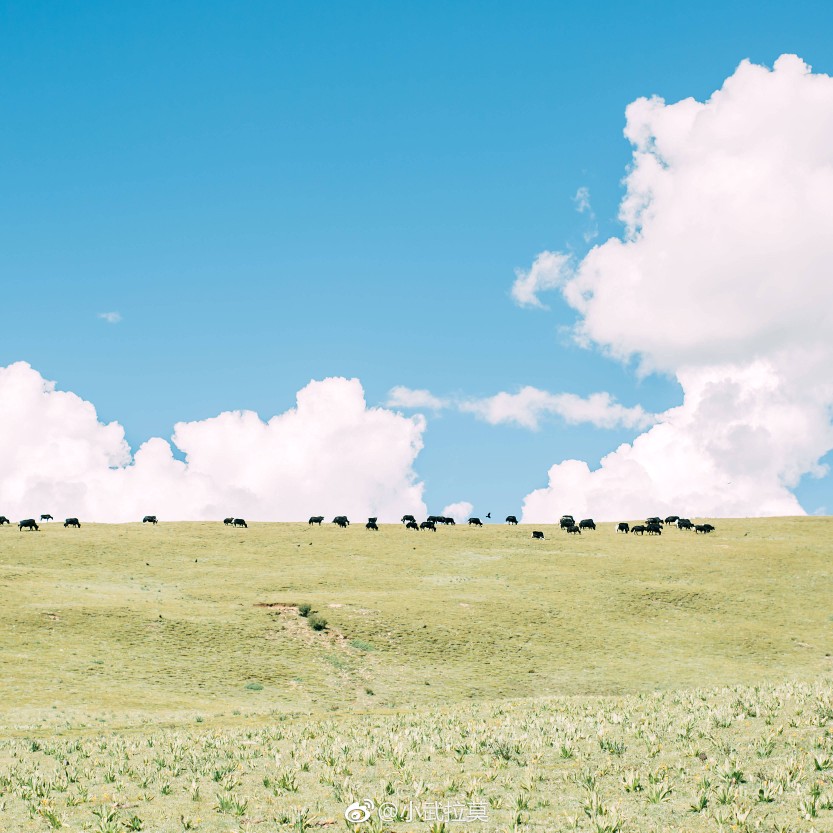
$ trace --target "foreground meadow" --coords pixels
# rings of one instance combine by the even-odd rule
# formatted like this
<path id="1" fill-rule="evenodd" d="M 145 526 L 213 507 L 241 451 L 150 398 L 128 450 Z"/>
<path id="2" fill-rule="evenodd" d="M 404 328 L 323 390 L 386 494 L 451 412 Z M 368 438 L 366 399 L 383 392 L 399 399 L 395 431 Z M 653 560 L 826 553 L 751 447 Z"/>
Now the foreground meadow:
<path id="1" fill-rule="evenodd" d="M 384 525 L 379 532 L 288 524 L 255 524 L 235 531 L 218 524 L 86 525 L 79 531 L 52 526 L 36 534 L 0 529 L 0 664 L 0 830 L 301 830 L 351 825 L 343 814 L 352 804 L 358 830 L 833 830 L 833 689 L 831 681 L 830 520 L 815 518 L 721 521 L 711 537 L 670 530 L 659 539 L 617 535 L 608 523 L 578 539 L 545 525 L 546 540 L 531 541 L 529 527 L 455 528 L 419 533 Z M 308 623 L 317 616 L 327 625 L 317 632 Z"/>

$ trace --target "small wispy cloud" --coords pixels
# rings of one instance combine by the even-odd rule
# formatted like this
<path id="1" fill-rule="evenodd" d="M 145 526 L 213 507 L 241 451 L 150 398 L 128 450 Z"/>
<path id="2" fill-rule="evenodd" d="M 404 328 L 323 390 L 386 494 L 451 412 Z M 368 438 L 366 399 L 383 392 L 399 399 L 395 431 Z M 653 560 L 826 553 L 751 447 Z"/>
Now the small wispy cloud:
<path id="1" fill-rule="evenodd" d="M 538 299 L 538 293 L 560 287 L 570 275 L 570 257 L 563 253 L 544 251 L 537 256 L 528 272 L 517 268 L 514 273 L 516 277 L 511 290 L 511 297 L 519 307 L 536 307 L 542 309 L 549 309 Z"/>
<path id="2" fill-rule="evenodd" d="M 404 386 L 396 386 L 389 392 L 386 407 L 413 409 L 425 408 L 437 411 L 441 410 L 450 405 L 448 401 L 435 396 L 425 389 L 411 389 Z"/>
<path id="3" fill-rule="evenodd" d="M 490 397 L 474 398 L 455 397 L 439 398 L 427 390 L 415 390 L 399 385 L 389 392 L 385 406 L 406 409 L 429 409 L 437 412 L 448 409 L 470 414 L 492 425 L 509 424 L 537 431 L 546 417 L 556 417 L 571 425 L 590 424 L 601 429 L 626 428 L 647 428 L 657 422 L 657 416 L 647 412 L 639 405 L 628 407 L 618 403 L 612 395 L 606 392 L 597 392 L 584 397 L 569 393 L 552 393 L 529 386 L 522 387 L 517 393 L 501 392 Z"/>
<path id="4" fill-rule="evenodd" d="M 121 314 L 115 310 L 110 312 L 106 312 L 98 313 L 97 317 L 111 324 L 116 324 L 121 322 L 122 318 Z"/>
<path id="5" fill-rule="evenodd" d="M 598 236 L 598 226 L 596 216 L 590 201 L 590 194 L 589 190 L 586 186 L 582 186 L 577 191 L 573 199 L 578 212 L 587 216 L 588 222 L 588 227 L 583 234 L 584 242 L 589 243 Z"/>
<path id="6" fill-rule="evenodd" d="M 458 407 L 493 425 L 504 424 L 513 424 L 532 430 L 538 430 L 542 419 L 548 416 L 560 417 L 568 424 L 591 424 L 598 428 L 645 428 L 655 423 L 657 419 L 654 415 L 647 413 L 641 406 L 627 407 L 620 404 L 607 392 L 594 393 L 585 398 L 574 394 L 566 393 L 553 394 L 527 385 L 517 393 L 502 392 L 490 397 L 461 402 Z"/>

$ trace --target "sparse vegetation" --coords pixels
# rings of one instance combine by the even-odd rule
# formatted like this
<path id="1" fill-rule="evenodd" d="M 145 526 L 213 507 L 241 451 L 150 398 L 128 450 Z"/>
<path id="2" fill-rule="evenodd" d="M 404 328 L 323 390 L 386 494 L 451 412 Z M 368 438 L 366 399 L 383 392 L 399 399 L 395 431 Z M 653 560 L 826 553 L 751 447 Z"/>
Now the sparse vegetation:
<path id="1" fill-rule="evenodd" d="M 40 734 L 38 751 L 33 751 L 31 730 L 0 740 L 0 784 L 4 828 L 25 831 L 59 829 L 103 831 L 184 829 L 232 831 L 259 817 L 289 832 L 299 819 L 311 829 L 332 818 L 340 827 L 344 811 L 353 801 L 381 795 L 401 809 L 390 830 L 408 832 L 406 805 L 481 807 L 494 831 L 523 829 L 545 833 L 574 816 L 579 830 L 651 830 L 716 831 L 722 826 L 740 831 L 805 830 L 810 819 L 818 831 L 833 829 L 833 782 L 828 769 L 818 770 L 813 762 L 833 753 L 833 731 L 817 724 L 813 707 L 831 694 L 831 682 L 806 683 L 682 690 L 609 697 L 554 697 L 465 704 L 439 710 L 431 708 L 381 715 L 251 717 L 238 725 L 190 726 L 96 733 Z M 739 695 L 762 707 L 760 716 L 735 721 L 713 736 L 713 717 Z M 693 736 L 733 747 L 736 757 L 726 760 L 717 751 L 695 758 L 678 726 L 690 720 Z M 766 714 L 779 734 L 763 766 L 757 752 Z M 650 762 L 638 747 L 639 735 L 652 735 L 662 751 Z M 599 736 L 629 738 L 621 755 L 612 755 L 599 744 Z M 560 750 L 568 741 L 574 753 L 565 759 Z"/>

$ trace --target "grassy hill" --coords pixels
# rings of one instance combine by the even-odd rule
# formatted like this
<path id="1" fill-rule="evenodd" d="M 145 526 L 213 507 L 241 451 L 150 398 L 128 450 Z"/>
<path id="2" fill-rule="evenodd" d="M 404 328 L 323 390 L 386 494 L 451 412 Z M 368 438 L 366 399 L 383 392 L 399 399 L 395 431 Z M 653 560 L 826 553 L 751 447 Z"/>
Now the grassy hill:
<path id="1" fill-rule="evenodd" d="M 232 710 L 348 710 L 552 694 L 621 693 L 667 688 L 811 678 L 831 670 L 833 602 L 830 593 L 832 521 L 824 517 L 720 521 L 710 536 L 670 529 L 660 538 L 615 534 L 610 524 L 578 537 L 544 526 L 545 541 L 532 541 L 529 527 L 442 528 L 433 534 L 384 525 L 379 532 L 288 524 L 252 524 L 249 529 L 230 529 L 216 523 L 85 525 L 80 531 L 46 524 L 39 533 L 0 529 L 0 692 L 6 724 L 137 715 L 215 714 Z M 307 602 L 327 620 L 329 628 L 316 634 L 298 614 L 296 605 Z"/>
<path id="2" fill-rule="evenodd" d="M 289 524 L 253 524 L 246 530 L 207 524 L 43 526 L 39 534 L 0 528 L 0 830 L 150 830 L 306 830 L 345 824 L 344 808 L 365 798 L 396 804 L 401 821 L 371 819 L 358 830 L 441 830 L 442 821 L 425 817 L 425 801 L 485 806 L 488 821 L 446 822 L 455 830 L 833 830 L 833 744 L 831 518 L 721 520 L 709 537 L 671 529 L 659 538 L 617 535 L 612 524 L 576 538 L 544 525 L 545 541 L 532 541 L 529 527 L 443 528 L 432 534 L 383 525 L 380 532 Z M 297 609 L 305 602 L 328 624 L 315 632 Z M 424 818 L 405 818 L 410 801 Z"/>

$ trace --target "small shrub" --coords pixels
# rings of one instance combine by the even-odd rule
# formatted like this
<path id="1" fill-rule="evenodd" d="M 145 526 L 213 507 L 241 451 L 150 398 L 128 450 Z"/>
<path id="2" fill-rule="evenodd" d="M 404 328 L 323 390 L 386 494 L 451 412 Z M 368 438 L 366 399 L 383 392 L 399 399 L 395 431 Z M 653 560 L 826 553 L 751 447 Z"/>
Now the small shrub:
<path id="1" fill-rule="evenodd" d="M 297 606 L 298 612 L 300 616 L 305 618 L 309 616 L 312 611 L 312 605 L 307 603 L 302 603 Z"/>
<path id="2" fill-rule="evenodd" d="M 505 741 L 494 741 L 491 746 L 491 750 L 495 757 L 508 761 L 512 760 L 514 756 L 514 749 L 512 745 Z"/>
<path id="3" fill-rule="evenodd" d="M 263 685 L 257 682 L 253 682 L 246 684 L 245 689 L 255 691 L 259 691 L 263 690 Z"/>
<path id="4" fill-rule="evenodd" d="M 620 756 L 626 751 L 626 746 L 623 742 L 609 739 L 607 738 L 601 738 L 599 741 L 600 749 L 613 755 Z"/>
<path id="5" fill-rule="evenodd" d="M 315 631 L 324 631 L 327 627 L 327 620 L 316 614 L 307 615 L 307 620 L 310 627 Z"/>

